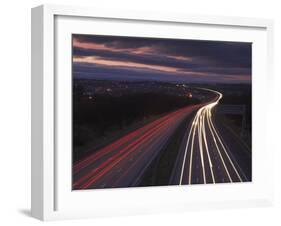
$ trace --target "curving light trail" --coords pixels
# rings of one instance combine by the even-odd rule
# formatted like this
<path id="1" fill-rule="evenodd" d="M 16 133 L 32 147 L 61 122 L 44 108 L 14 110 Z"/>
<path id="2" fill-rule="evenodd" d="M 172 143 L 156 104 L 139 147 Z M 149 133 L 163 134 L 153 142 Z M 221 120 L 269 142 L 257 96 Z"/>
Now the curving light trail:
<path id="1" fill-rule="evenodd" d="M 219 134 L 214 125 L 212 117 L 212 111 L 219 102 L 223 95 L 216 91 L 208 89 L 203 89 L 214 93 L 218 96 L 215 100 L 200 108 L 197 112 L 192 122 L 185 147 L 184 157 L 182 162 L 180 178 L 179 184 L 182 185 L 187 175 L 187 183 L 192 184 L 193 169 L 194 157 L 195 153 L 199 152 L 202 172 L 202 177 L 204 185 L 207 183 L 206 176 L 206 171 L 210 172 L 211 176 L 211 182 L 216 183 L 215 177 L 215 173 L 213 169 L 214 163 L 212 160 L 210 150 L 218 155 L 224 170 L 230 182 L 234 182 L 233 175 L 229 172 L 235 172 L 235 178 L 242 182 L 242 179 L 240 175 L 228 153 L 225 146 L 222 141 L 222 139 Z M 207 140 L 207 133 L 212 138 Z M 204 159 L 207 159 L 207 165 Z"/>

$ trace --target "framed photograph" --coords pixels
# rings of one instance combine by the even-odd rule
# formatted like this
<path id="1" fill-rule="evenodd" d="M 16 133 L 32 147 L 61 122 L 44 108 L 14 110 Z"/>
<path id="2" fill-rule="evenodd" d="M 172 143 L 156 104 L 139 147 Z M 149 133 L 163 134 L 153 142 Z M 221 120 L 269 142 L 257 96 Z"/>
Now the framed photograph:
<path id="1" fill-rule="evenodd" d="M 273 202 L 273 186 L 271 177 L 273 152 L 267 142 L 267 117 L 271 102 L 269 98 L 273 81 L 272 68 L 272 21 L 263 19 L 187 15 L 167 13 L 131 12 L 45 5 L 32 9 L 32 216 L 44 220 L 122 215 L 196 209 L 238 207 L 269 205 Z"/>

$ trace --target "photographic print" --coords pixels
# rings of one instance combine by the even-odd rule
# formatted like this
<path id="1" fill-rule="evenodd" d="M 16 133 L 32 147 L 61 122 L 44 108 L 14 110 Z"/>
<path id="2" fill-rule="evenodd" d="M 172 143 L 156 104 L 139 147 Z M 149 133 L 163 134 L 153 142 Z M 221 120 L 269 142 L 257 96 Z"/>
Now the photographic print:
<path id="1" fill-rule="evenodd" d="M 248 182 L 252 181 L 252 89 L 252 44 L 248 42 L 239 42 L 175 39 L 72 34 L 72 190 L 172 185 L 182 185 Z"/>

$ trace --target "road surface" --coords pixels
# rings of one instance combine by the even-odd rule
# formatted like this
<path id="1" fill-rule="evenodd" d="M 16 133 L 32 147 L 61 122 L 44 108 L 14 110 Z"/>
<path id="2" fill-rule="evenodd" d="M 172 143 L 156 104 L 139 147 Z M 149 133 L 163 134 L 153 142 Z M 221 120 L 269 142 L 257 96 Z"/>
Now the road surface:
<path id="1" fill-rule="evenodd" d="M 141 128 L 134 131 L 128 134 L 84 159 L 74 164 L 73 169 L 73 188 L 76 189 L 99 188 L 112 187 L 124 187 L 136 185 L 147 168 L 167 143 L 180 124 L 181 124 L 188 115 L 202 107 L 202 104 L 199 104 L 186 107 L 173 112 L 150 123 Z"/>
<path id="2" fill-rule="evenodd" d="M 222 125 L 217 126 L 214 121 L 213 110 L 219 102 L 222 97 L 221 93 L 215 91 L 211 91 L 216 93 L 217 97 L 215 101 L 204 106 L 199 109 L 187 131 L 180 147 L 180 153 L 177 158 L 173 173 L 170 179 L 170 184 L 202 184 L 213 183 L 236 182 L 251 181 L 251 162 L 245 163 L 245 152 L 245 147 L 242 148 L 241 139 L 227 133 L 222 128 Z M 226 138 L 229 142 L 228 144 L 225 142 Z M 248 156 L 247 161 L 252 159 Z M 247 155 L 250 155 L 250 151 L 248 151 Z M 226 133 L 222 135 L 222 131 Z"/>
<path id="3" fill-rule="evenodd" d="M 189 106 L 170 113 L 126 135 L 74 164 L 73 169 L 73 189 L 109 188 L 118 187 L 127 187 L 139 185 L 143 176 L 151 164 L 161 152 L 179 127 L 191 113 L 195 115 L 187 125 L 181 144 L 179 148 L 177 157 L 169 180 L 166 184 L 198 184 L 251 181 L 251 160 L 250 153 L 246 160 L 240 156 L 245 156 L 245 149 L 242 142 L 233 135 L 230 130 L 218 123 L 216 125 L 213 110 L 223 96 L 218 91 L 208 90 L 216 96 L 206 103 Z M 228 146 L 225 141 L 229 142 Z"/>

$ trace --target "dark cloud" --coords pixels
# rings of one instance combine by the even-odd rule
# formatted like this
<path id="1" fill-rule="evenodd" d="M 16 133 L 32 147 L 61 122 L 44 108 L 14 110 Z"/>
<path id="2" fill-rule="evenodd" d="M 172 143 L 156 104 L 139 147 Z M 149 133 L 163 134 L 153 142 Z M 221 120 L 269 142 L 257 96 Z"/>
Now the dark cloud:
<path id="1" fill-rule="evenodd" d="M 251 43 L 239 42 L 204 41 L 194 40 L 165 39 L 153 38 L 118 37 L 112 36 L 80 35 L 73 35 L 76 41 L 83 43 L 89 43 L 102 44 L 108 49 L 88 49 L 76 47 L 73 47 L 73 55 L 76 57 L 95 56 L 107 60 L 138 63 L 159 66 L 164 66 L 176 68 L 180 72 L 199 72 L 225 76 L 230 75 L 235 76 L 248 75 L 250 80 L 252 66 L 251 61 L 252 47 Z M 139 54 L 135 54 L 135 50 L 144 47 L 150 51 Z M 176 59 L 172 57 L 186 57 L 193 60 Z"/>
<path id="2" fill-rule="evenodd" d="M 163 45 L 158 45 L 158 51 L 164 54 L 168 54 L 172 55 L 192 57 L 196 59 L 200 59 L 205 62 L 210 64 L 220 66 L 243 67 L 251 67 L 251 44 L 249 43 L 220 42 L 212 41 L 180 41 L 178 44 L 174 39 L 167 48 Z"/>
<path id="3" fill-rule="evenodd" d="M 114 48 L 119 49 L 124 49 L 128 48 L 130 49 L 151 46 L 157 44 L 155 41 L 160 39 L 143 38 L 133 37 L 127 37 L 111 36 L 91 35 L 73 35 L 74 38 L 78 41 L 82 43 L 93 43 L 104 44 L 105 46 Z"/>
<path id="4" fill-rule="evenodd" d="M 205 62 L 200 62 L 199 58 L 192 61 L 180 60 L 169 57 L 164 55 L 148 54 L 144 54 L 140 55 L 123 52 L 117 52 L 105 50 L 98 50 L 79 48 L 74 48 L 73 53 L 75 57 L 96 56 L 100 58 L 100 59 L 116 61 L 130 62 L 160 66 L 166 66 L 176 68 L 182 72 L 186 72 L 190 71 L 207 73 L 228 74 L 250 74 L 251 72 L 250 68 L 246 67 L 221 67 L 221 65 L 216 66 L 216 65 L 211 63 L 211 65 Z"/>
<path id="5" fill-rule="evenodd" d="M 151 47 L 156 53 L 161 54 L 159 53 L 175 56 L 191 57 L 207 59 L 211 60 L 213 63 L 233 66 L 246 67 L 251 67 L 251 43 L 241 42 L 232 42 L 193 40 L 173 39 L 144 38 L 128 37 L 104 36 L 82 35 L 74 35 L 75 39 L 80 42 L 91 43 L 91 42 L 96 43 L 103 44 L 108 47 L 116 49 L 132 49 L 144 47 Z"/>

